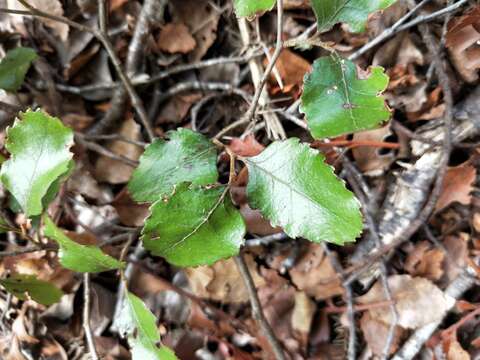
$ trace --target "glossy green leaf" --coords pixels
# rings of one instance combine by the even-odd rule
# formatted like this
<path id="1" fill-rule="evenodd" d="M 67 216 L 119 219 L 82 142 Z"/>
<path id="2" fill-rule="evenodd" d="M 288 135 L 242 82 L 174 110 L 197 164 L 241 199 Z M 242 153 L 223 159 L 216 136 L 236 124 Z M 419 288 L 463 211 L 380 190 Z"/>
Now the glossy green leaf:
<path id="1" fill-rule="evenodd" d="M 62 124 L 58 118 L 51 117 L 40 110 L 21 113 L 13 126 L 7 130 L 7 138 L 6 147 L 11 155 L 10 159 L 3 163 L 0 173 L 1 180 L 5 186 L 12 194 L 28 217 L 42 214 L 42 200 L 52 184 L 62 175 L 67 172 L 73 155 L 69 150 L 73 143 L 73 132 Z"/>
<path id="2" fill-rule="evenodd" d="M 359 79 L 354 62 L 340 58 L 334 55 L 317 59 L 314 63 L 312 72 L 305 76 L 303 93 L 301 99 L 301 111 L 305 114 L 309 127 L 314 138 L 334 137 L 340 135 L 375 128 L 390 118 L 390 113 L 381 94 L 387 87 L 389 80 L 382 67 L 372 67 L 367 78 Z"/>
<path id="3" fill-rule="evenodd" d="M 173 192 L 174 186 L 184 181 L 191 182 L 196 185 L 205 185 L 215 183 L 219 177 L 216 165 L 216 150 L 213 144 L 201 134 L 187 129 L 180 128 L 176 131 L 172 131 L 167 134 L 169 141 L 159 139 L 148 146 L 140 159 L 140 164 L 133 174 L 128 186 L 129 191 L 134 199 L 139 202 L 153 202 L 163 196 L 168 196 Z"/>
<path id="4" fill-rule="evenodd" d="M 234 0 L 234 6 L 237 16 L 242 17 L 252 17 L 259 13 L 267 11 L 272 9 L 276 2 L 276 0 Z"/>
<path id="5" fill-rule="evenodd" d="M 18 90 L 23 83 L 26 74 L 32 62 L 38 57 L 33 49 L 24 47 L 19 47 L 7 52 L 6 56 L 0 61 L 0 89 L 3 89 L 7 91 L 14 92 Z"/>
<path id="6" fill-rule="evenodd" d="M 319 31 L 327 30 L 337 23 L 343 22 L 348 24 L 352 32 L 360 32 L 365 30 L 365 25 L 369 14 L 376 11 L 385 9 L 397 1 L 395 0 L 311 0 L 314 11 L 317 18 L 318 27 Z"/>
<path id="7" fill-rule="evenodd" d="M 63 295 L 63 292 L 51 283 L 38 279 L 32 275 L 14 275 L 5 279 L 0 279 L 0 284 L 9 292 L 21 300 L 26 300 L 31 299 L 39 303 L 47 306 L 58 302 Z"/>
<path id="8" fill-rule="evenodd" d="M 352 241 L 362 232 L 362 218 L 359 209 L 359 203 L 352 193 L 346 189 L 344 183 L 336 177 L 331 166 L 325 164 L 323 155 L 295 138 L 291 138 L 285 141 L 278 141 L 271 144 L 260 154 L 254 157 L 244 159 L 248 168 L 249 178 L 247 188 L 247 196 L 251 207 L 259 209 L 266 218 L 275 226 L 281 226 L 291 238 L 302 237 L 315 242 L 326 241 L 341 244 Z"/>
<path id="9" fill-rule="evenodd" d="M 64 232 L 57 227 L 49 217 L 45 216 L 44 219 L 45 226 L 44 231 L 45 236 L 52 239 L 58 243 L 60 249 L 58 254 L 60 262 L 64 267 L 77 272 L 86 272 L 93 273 L 107 271 L 121 268 L 125 265 L 116 259 L 102 252 L 101 249 L 96 246 L 90 245 L 83 245 L 76 242 L 67 237 Z"/>
<path id="10" fill-rule="evenodd" d="M 207 189 L 191 186 L 183 182 L 177 188 L 173 196 L 167 201 L 160 199 L 152 205 L 150 214 L 145 223 L 142 233 L 142 238 L 145 248 L 160 256 L 164 257 L 168 262 L 178 266 L 194 266 L 206 264 L 211 264 L 220 259 L 229 257 L 237 254 L 241 245 L 246 231 L 244 222 L 242 217 L 227 195 L 228 189 L 224 186 Z"/>
<path id="11" fill-rule="evenodd" d="M 177 358 L 171 349 L 165 346 L 156 346 L 160 341 L 160 336 L 156 324 L 155 316 L 151 312 L 145 305 L 141 299 L 131 293 L 127 293 L 126 297 L 123 303 L 123 307 L 118 321 L 120 333 L 128 338 L 129 345 L 132 349 L 132 360 L 176 360 Z"/>

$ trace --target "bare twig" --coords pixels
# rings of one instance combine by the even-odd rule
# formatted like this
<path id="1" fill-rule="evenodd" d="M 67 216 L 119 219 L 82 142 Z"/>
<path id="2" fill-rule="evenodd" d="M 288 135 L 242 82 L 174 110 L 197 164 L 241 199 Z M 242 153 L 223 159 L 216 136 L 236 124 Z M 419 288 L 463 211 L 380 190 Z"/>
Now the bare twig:
<path id="1" fill-rule="evenodd" d="M 247 265 L 242 255 L 240 254 L 234 258 L 240 274 L 242 277 L 248 292 L 254 317 L 258 323 L 271 346 L 276 358 L 280 360 L 286 360 L 286 357 L 282 348 L 282 346 L 276 337 L 263 312 L 253 280 Z"/>
<path id="2" fill-rule="evenodd" d="M 278 59 L 283 48 L 282 31 L 283 33 L 283 0 L 277 0 L 277 36 L 275 49 L 270 61 L 262 76 L 259 83 L 256 88 L 252 103 L 246 115 L 249 122 L 254 118 L 255 114 L 260 98 L 262 92 L 270 74 L 274 68 L 275 64 Z"/>
<path id="3" fill-rule="evenodd" d="M 427 3 L 432 0 L 423 0 L 409 11 L 402 17 L 390 27 L 386 29 L 379 35 L 364 45 L 348 57 L 349 60 L 354 60 L 356 59 L 375 46 L 379 44 L 396 33 L 396 31 L 401 25 L 405 23 L 405 21 L 413 15 Z"/>
<path id="4" fill-rule="evenodd" d="M 138 161 L 133 160 L 126 157 L 122 155 L 118 155 L 114 153 L 106 148 L 96 143 L 85 140 L 80 134 L 76 134 L 75 139 L 86 148 L 90 150 L 98 153 L 106 157 L 119 161 L 128 165 L 134 168 L 138 166 Z"/>
<path id="5" fill-rule="evenodd" d="M 90 278 L 89 273 L 85 273 L 83 278 L 84 278 L 84 296 L 83 319 L 83 326 L 85 333 L 85 335 L 90 356 L 92 360 L 99 360 L 99 358 L 96 349 L 92 331 L 90 325 Z"/>

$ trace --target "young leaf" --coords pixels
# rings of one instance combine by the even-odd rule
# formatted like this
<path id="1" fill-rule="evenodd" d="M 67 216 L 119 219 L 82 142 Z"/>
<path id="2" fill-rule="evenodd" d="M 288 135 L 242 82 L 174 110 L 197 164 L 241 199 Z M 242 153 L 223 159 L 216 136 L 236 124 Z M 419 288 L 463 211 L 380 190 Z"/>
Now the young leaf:
<path id="1" fill-rule="evenodd" d="M 385 9 L 397 1 L 395 0 L 312 0 L 312 6 L 317 18 L 318 27 L 319 31 L 327 30 L 337 23 L 343 22 L 348 24 L 352 32 L 361 32 L 365 30 L 365 25 L 369 14 L 376 11 Z"/>
<path id="2" fill-rule="evenodd" d="M 352 193 L 346 189 L 344 183 L 336 177 L 331 166 L 324 163 L 325 157 L 305 144 L 301 144 L 297 138 L 291 138 L 285 141 L 278 141 L 271 144 L 258 156 L 243 159 L 248 167 L 249 178 L 247 188 L 247 196 L 251 207 L 259 209 L 265 217 L 269 219 L 273 226 L 281 226 L 290 237 L 302 237 L 315 242 L 326 241 L 341 244 L 352 241 L 362 232 L 362 218 L 359 209 L 359 203 Z"/>
<path id="3" fill-rule="evenodd" d="M 127 293 L 120 316 L 119 323 L 119 329 L 122 334 L 127 337 L 132 351 L 132 360 L 176 360 L 177 358 L 171 349 L 165 346 L 156 346 L 160 341 L 160 336 L 157 329 L 155 317 L 145 305 L 141 299 L 131 293 Z"/>
<path id="4" fill-rule="evenodd" d="M 266 11 L 271 10 L 275 4 L 276 0 L 234 0 L 234 6 L 237 16 L 242 17 L 252 17 L 259 13 Z"/>
<path id="5" fill-rule="evenodd" d="M 211 264 L 220 259 L 228 257 L 238 253 L 240 247 L 243 243 L 243 238 L 245 234 L 245 225 L 241 215 L 231 202 L 230 198 L 226 196 L 228 189 L 224 186 L 207 189 L 191 186 L 185 182 L 177 187 L 173 196 L 167 201 L 160 199 L 152 205 L 150 214 L 145 223 L 142 233 L 142 238 L 145 248 L 160 256 L 164 257 L 168 262 L 178 266 L 193 266 Z"/>
<path id="6" fill-rule="evenodd" d="M 384 121 L 389 120 L 390 114 L 383 98 L 379 94 L 385 90 L 388 84 L 388 78 L 382 67 L 372 67 L 367 79 L 359 79 L 354 63 L 348 60 L 343 59 L 336 55 L 318 58 L 314 63 L 312 72 L 305 76 L 303 93 L 301 99 L 302 103 L 301 110 L 306 116 L 312 134 L 314 138 L 334 137 L 343 134 L 370 129 L 377 127 Z"/>
<path id="7" fill-rule="evenodd" d="M 41 111 L 28 111 L 20 114 L 21 120 L 17 119 L 12 127 L 7 130 L 7 138 L 6 147 L 12 156 L 2 166 L 0 173 L 1 180 L 5 186 L 12 194 L 18 202 L 25 213 L 29 217 L 42 214 L 42 200 L 50 187 L 60 176 L 67 172 L 73 154 L 68 150 L 73 143 L 73 132 L 62 124 L 60 120 L 49 116 Z"/>
<path id="8" fill-rule="evenodd" d="M 44 235 L 52 239 L 57 242 L 60 248 L 59 253 L 59 258 L 60 262 L 64 267 L 77 272 L 88 272 L 93 273 L 107 271 L 121 268 L 125 265 L 116 259 L 102 252 L 98 247 L 91 245 L 84 245 L 77 243 L 66 236 L 53 222 L 47 215 L 44 219 L 45 226 L 44 231 Z"/>
<path id="9" fill-rule="evenodd" d="M 41 304 L 48 306 L 59 301 L 63 293 L 62 291 L 52 284 L 42 280 L 38 280 L 34 275 L 14 275 L 8 278 L 0 279 L 0 284 L 5 287 L 6 290 L 21 300 L 28 300 L 29 298 Z"/>
<path id="10" fill-rule="evenodd" d="M 134 199 L 139 202 L 153 202 L 163 196 L 169 195 L 173 192 L 174 186 L 184 181 L 191 182 L 196 185 L 205 185 L 215 183 L 218 177 L 216 165 L 216 150 L 213 144 L 202 135 L 187 129 L 180 128 L 176 131 L 172 131 L 167 134 L 170 139 L 168 142 L 161 139 L 157 140 L 147 147 L 140 160 L 140 164 L 133 174 L 128 186 L 129 191 Z"/>
<path id="11" fill-rule="evenodd" d="M 26 74 L 31 64 L 37 57 L 36 53 L 33 49 L 24 47 L 19 47 L 7 52 L 6 56 L 0 61 L 0 88 L 10 92 L 14 92 L 18 90 L 23 83 Z"/>

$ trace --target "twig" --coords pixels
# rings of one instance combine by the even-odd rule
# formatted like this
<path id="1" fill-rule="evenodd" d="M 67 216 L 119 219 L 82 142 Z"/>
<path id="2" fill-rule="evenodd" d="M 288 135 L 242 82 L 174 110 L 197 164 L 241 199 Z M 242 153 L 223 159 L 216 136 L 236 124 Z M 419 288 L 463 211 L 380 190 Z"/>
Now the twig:
<path id="1" fill-rule="evenodd" d="M 289 238 L 287 234 L 286 234 L 282 232 L 276 234 L 268 235 L 263 237 L 251 239 L 247 239 L 246 242 L 246 246 L 255 246 L 268 245 L 272 243 L 281 241 Z"/>
<path id="2" fill-rule="evenodd" d="M 342 281 L 342 285 L 345 289 L 345 300 L 347 304 L 347 312 L 349 335 L 348 341 L 347 360 L 356 360 L 356 338 L 355 315 L 356 310 L 353 303 L 353 293 L 350 284 L 346 282 L 342 275 L 343 270 L 342 266 L 336 257 L 332 253 L 328 247 L 327 243 L 322 243 L 322 247 L 327 255 L 335 271 Z"/>
<path id="3" fill-rule="evenodd" d="M 391 27 L 387 29 L 378 36 L 348 57 L 351 61 L 356 59 L 370 49 L 396 34 L 423 23 L 431 21 L 439 17 L 452 13 L 469 1 L 467 0 L 461 0 L 436 12 L 426 15 L 417 16 L 417 17 L 409 22 L 405 23 L 406 19 L 416 12 L 430 0 L 424 0 L 417 5 Z"/>
<path id="4" fill-rule="evenodd" d="M 248 122 L 252 121 L 255 115 L 256 110 L 262 93 L 267 80 L 274 67 L 276 62 L 278 59 L 283 48 L 283 42 L 282 38 L 283 28 L 283 0 L 277 0 L 277 36 L 275 49 L 270 61 L 267 67 L 264 72 L 262 77 L 256 88 L 252 103 L 246 115 Z"/>
<path id="5" fill-rule="evenodd" d="M 96 349 L 92 332 L 90 325 L 90 280 L 89 273 L 85 273 L 83 278 L 84 278 L 84 296 L 83 319 L 83 326 L 90 356 L 92 360 L 99 360 L 99 358 Z"/>
<path id="6" fill-rule="evenodd" d="M 94 142 L 86 141 L 84 137 L 79 134 L 75 135 L 76 141 L 83 145 L 86 148 L 90 150 L 98 153 L 106 157 L 119 161 L 128 165 L 135 168 L 139 165 L 138 161 L 133 160 L 126 157 L 122 155 L 118 155 L 109 150 L 102 146 Z"/>
<path id="7" fill-rule="evenodd" d="M 417 12 L 421 8 L 431 0 L 423 0 L 419 3 L 396 22 L 390 27 L 386 29 L 379 35 L 372 40 L 367 43 L 348 57 L 349 60 L 354 60 L 356 59 L 375 46 L 382 42 L 386 39 L 392 36 L 399 27 L 404 24 L 406 20 Z"/>
<path id="8" fill-rule="evenodd" d="M 263 312 L 253 280 L 247 265 L 242 255 L 240 254 L 234 258 L 240 274 L 241 275 L 248 292 L 253 314 L 254 318 L 258 323 L 272 348 L 272 349 L 277 360 L 285 360 L 287 359 L 283 351 L 282 346 L 276 337 Z"/>
<path id="9" fill-rule="evenodd" d="M 151 141 L 154 137 L 154 133 L 148 121 L 148 118 L 140 98 L 136 92 L 128 77 L 123 70 L 120 62 L 108 38 L 108 33 L 104 33 L 94 28 L 90 28 L 62 16 L 56 16 L 42 11 L 32 6 L 24 0 L 17 0 L 30 11 L 13 10 L 9 9 L 0 9 L 0 12 L 22 15 L 26 15 L 46 18 L 52 20 L 64 23 L 79 30 L 88 32 L 94 35 L 102 44 L 106 50 L 109 57 L 124 86 L 126 91 L 130 97 L 133 106 L 146 130 Z M 127 72 L 128 70 L 128 58 L 127 60 Z M 119 103 L 111 105 L 119 105 Z"/>
<path id="10" fill-rule="evenodd" d="M 112 100 L 112 105 L 104 117 L 93 127 L 87 132 L 90 134 L 98 134 L 104 132 L 111 127 L 114 122 L 123 115 L 124 102 L 126 93 L 129 95 L 132 105 L 139 117 L 142 124 L 145 128 L 150 142 L 156 137 L 150 124 L 147 113 L 142 102 L 130 80 L 137 70 L 140 59 L 143 54 L 142 50 L 148 33 L 149 25 L 153 16 L 154 12 L 164 8 L 167 0 L 146 0 L 142 7 L 128 51 L 126 65 L 126 72 L 123 71 L 121 64 L 108 37 L 108 33 L 102 31 L 96 32 L 98 40 L 102 43 L 108 54 L 124 86 L 116 91 Z M 103 6 L 99 3 L 99 18 L 103 15 L 101 9 Z"/>
<path id="11" fill-rule="evenodd" d="M 404 213 L 401 209 L 394 209 L 394 212 L 400 212 L 399 218 L 391 212 L 384 211 L 385 215 L 383 221 L 379 226 L 382 245 L 386 245 L 391 249 L 407 240 L 427 221 L 435 207 L 437 201 L 442 189 L 443 180 L 446 173 L 452 145 L 453 111 L 453 98 L 448 78 L 441 57 L 434 55 L 438 54 L 436 45 L 426 25 L 421 25 L 420 28 L 429 52 L 432 57 L 440 84 L 443 90 L 446 107 L 445 115 L 443 121 L 443 141 L 441 151 L 439 152 L 432 151 L 432 157 L 436 160 L 438 159 L 438 166 L 428 164 L 429 168 L 435 170 L 431 175 L 435 177 L 434 185 L 429 197 L 423 206 L 421 211 L 418 214 L 415 206 L 411 204 L 411 199 L 408 197 L 410 209 L 408 213 Z M 374 266 L 361 280 L 364 285 L 371 283 L 379 274 L 379 270 L 378 266 Z M 356 262 L 368 247 L 363 246 L 356 249 L 353 259 Z M 394 206 L 398 207 L 397 199 L 394 191 L 393 196 L 385 201 L 387 207 L 392 201 Z M 355 273 L 350 276 L 348 282 L 358 278 L 363 272 L 363 270 Z M 411 190 L 420 194 L 422 200 L 424 195 L 421 189 L 409 185 Z M 373 256 L 378 258 L 377 256 L 382 248 L 377 248 L 369 251 Z M 431 184 L 431 180 L 430 176 L 426 176 L 420 181 L 424 181 L 427 185 Z M 421 159 L 416 162 L 421 163 L 422 167 L 427 167 L 426 161 Z M 371 246 L 372 242 L 368 241 L 364 244 Z M 409 220 L 408 222 L 403 220 L 399 221 L 402 217 Z M 393 231 L 387 228 L 392 227 Z"/>

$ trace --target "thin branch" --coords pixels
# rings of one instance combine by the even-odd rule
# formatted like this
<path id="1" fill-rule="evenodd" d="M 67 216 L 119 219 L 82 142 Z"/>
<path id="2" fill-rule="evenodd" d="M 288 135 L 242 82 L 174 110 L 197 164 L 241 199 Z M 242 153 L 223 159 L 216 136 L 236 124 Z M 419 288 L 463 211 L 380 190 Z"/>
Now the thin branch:
<path id="1" fill-rule="evenodd" d="M 276 62 L 278 59 L 283 48 L 282 31 L 283 33 L 283 0 L 277 0 L 277 36 L 275 49 L 271 59 L 257 87 L 250 107 L 246 115 L 247 121 L 250 122 L 254 118 L 260 97 L 262 93 L 267 80 L 274 67 Z"/>
<path id="2" fill-rule="evenodd" d="M 92 331 L 90 325 L 90 280 L 89 273 L 85 273 L 83 278 L 84 278 L 84 296 L 83 319 L 83 326 L 85 333 L 85 335 L 90 356 L 92 360 L 99 360 L 99 357 L 97 353 L 94 340 Z"/>
<path id="3" fill-rule="evenodd" d="M 351 60 L 354 60 L 375 46 L 398 33 L 423 23 L 428 22 L 451 13 L 459 9 L 463 5 L 469 1 L 467 0 L 461 0 L 436 12 L 426 15 L 417 16 L 412 20 L 410 22 L 404 23 L 406 19 L 416 12 L 430 0 L 423 0 L 408 13 L 400 19 L 391 27 L 387 29 L 378 36 L 366 44 L 347 58 Z"/>
<path id="4" fill-rule="evenodd" d="M 277 360 L 285 360 L 287 359 L 283 351 L 282 346 L 276 337 L 263 312 L 253 280 L 247 265 L 242 255 L 240 254 L 234 258 L 236 265 L 247 289 L 254 317 L 258 323 L 271 346 Z"/>
<path id="5" fill-rule="evenodd" d="M 426 4 L 432 0 L 423 0 L 419 3 L 402 17 L 390 27 L 386 29 L 379 35 L 372 40 L 367 43 L 348 57 L 349 60 L 354 60 L 356 59 L 375 46 L 382 42 L 386 39 L 392 36 L 395 32 L 401 25 L 405 23 L 405 21 L 413 15 Z"/>

